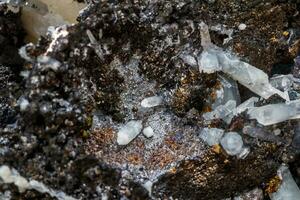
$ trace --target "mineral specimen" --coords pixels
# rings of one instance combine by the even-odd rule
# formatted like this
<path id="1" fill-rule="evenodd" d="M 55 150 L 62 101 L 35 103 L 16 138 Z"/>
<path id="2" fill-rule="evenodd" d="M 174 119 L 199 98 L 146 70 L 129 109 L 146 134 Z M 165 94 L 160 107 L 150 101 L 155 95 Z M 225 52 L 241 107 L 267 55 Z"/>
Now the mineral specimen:
<path id="1" fill-rule="evenodd" d="M 242 138 L 238 133 L 234 132 L 227 132 L 223 138 L 222 138 L 220 142 L 225 151 L 230 155 L 235 156 L 233 155 L 237 155 L 241 153 L 243 149 L 243 142 Z"/>
<path id="2" fill-rule="evenodd" d="M 120 145 L 126 145 L 132 141 L 142 130 L 143 126 L 141 121 L 137 121 L 133 120 L 127 123 L 118 131 L 117 136 L 117 143 Z"/>
<path id="3" fill-rule="evenodd" d="M 210 146 L 212 146 L 218 144 L 219 144 L 220 141 L 224 133 L 224 130 L 215 128 L 204 128 L 199 135 L 201 139 L 205 142 Z"/>
<path id="4" fill-rule="evenodd" d="M 259 107 L 256 107 L 249 109 L 247 113 L 251 119 L 256 119 L 260 124 L 265 125 L 265 126 L 274 124 L 285 121 L 285 120 L 294 119 L 300 118 L 299 111 L 300 102 L 299 100 L 295 100 L 288 103 L 271 104 Z"/>
<path id="5" fill-rule="evenodd" d="M 208 26 L 202 22 L 201 25 L 201 43 L 204 49 L 204 50 L 199 57 L 198 63 L 200 72 L 208 73 L 212 73 L 218 71 L 222 71 L 241 84 L 248 88 L 255 93 L 266 99 L 275 94 L 277 94 L 286 100 L 290 100 L 286 95 L 286 94 L 275 88 L 269 83 L 268 75 L 261 70 L 247 63 L 242 61 L 236 56 L 229 52 L 224 51 L 220 48 L 212 44 L 210 39 Z"/>
<path id="6" fill-rule="evenodd" d="M 153 97 L 149 97 L 142 100 L 141 105 L 141 106 L 145 108 L 149 108 L 157 106 L 161 104 L 162 102 L 162 98 L 158 96 L 151 96 Z"/>
<path id="7" fill-rule="evenodd" d="M 143 129 L 143 134 L 148 138 L 152 137 L 154 134 L 154 132 L 152 128 L 150 127 L 152 126 L 149 126 Z"/>
<path id="8" fill-rule="evenodd" d="M 33 189 L 41 193 L 47 193 L 51 196 L 56 198 L 59 200 L 76 200 L 76 199 L 67 195 L 63 192 L 50 189 L 43 184 L 35 180 L 32 180 L 28 181 L 23 177 L 15 170 L 13 169 L 11 170 L 8 166 L 4 165 L 0 167 L 0 177 L 4 183 L 8 183 L 8 184 L 12 183 L 16 185 L 21 193 L 26 191 L 27 190 Z"/>
<path id="9" fill-rule="evenodd" d="M 238 196 L 243 199 L 260 196 L 261 192 L 248 192 L 256 188 L 260 191 L 267 185 L 266 192 L 275 191 L 270 183 L 281 163 L 289 164 L 293 176 L 298 183 L 299 177 L 299 139 L 295 119 L 267 126 L 258 123 L 248 114 L 255 109 L 261 109 L 265 106 L 281 104 L 285 107 L 280 113 L 290 119 L 284 111 L 298 110 L 296 101 L 300 99 L 299 74 L 299 58 L 294 59 L 299 53 L 299 7 L 295 0 L 283 1 L 275 0 L 259 1 L 210 0 L 204 1 L 180 0 L 151 1 L 147 0 L 121 1 L 75 0 L 40 0 L 8 1 L 0 3 L 0 68 L 0 164 L 6 166 L 11 175 L 0 179 L 0 199 L 80 199 L 84 200 L 113 199 L 185 199 L 222 200 Z M 272 115 L 272 120 L 280 117 Z M 16 181 L 7 183 L 10 178 Z"/>

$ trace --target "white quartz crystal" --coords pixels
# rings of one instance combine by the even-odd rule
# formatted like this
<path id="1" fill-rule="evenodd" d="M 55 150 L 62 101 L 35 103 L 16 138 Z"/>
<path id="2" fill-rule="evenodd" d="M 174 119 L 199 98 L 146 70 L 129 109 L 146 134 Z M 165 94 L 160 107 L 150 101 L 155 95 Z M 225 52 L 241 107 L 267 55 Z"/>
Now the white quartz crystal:
<path id="1" fill-rule="evenodd" d="M 232 80 L 232 79 L 227 77 L 223 75 L 218 75 L 218 81 L 220 81 L 221 85 L 222 86 L 218 89 L 216 89 L 216 94 L 217 96 L 215 100 L 211 105 L 212 109 L 214 109 L 218 106 L 226 104 L 229 100 L 233 100 L 237 102 L 236 103 L 238 106 L 240 103 L 240 96 L 238 88 L 236 81 Z"/>
<path id="2" fill-rule="evenodd" d="M 152 137 L 154 135 L 154 131 L 153 131 L 152 127 L 149 126 L 143 129 L 143 134 L 148 138 Z"/>
<path id="3" fill-rule="evenodd" d="M 57 191 L 47 187 L 47 186 L 40 182 L 33 180 L 28 181 L 28 180 L 19 174 L 16 170 L 12 169 L 5 165 L 4 165 L 0 167 L 0 180 L 4 183 L 10 184 L 11 183 L 18 187 L 18 188 L 21 193 L 31 189 L 35 190 L 41 193 L 48 193 L 51 197 L 55 197 L 59 200 L 76 200 L 75 198 L 68 196 L 63 192 L 61 191 Z"/>
<path id="4" fill-rule="evenodd" d="M 147 181 L 143 184 L 144 188 L 148 191 L 150 195 L 152 194 L 152 190 L 153 182 L 149 180 Z"/>
<path id="5" fill-rule="evenodd" d="M 209 73 L 213 73 L 217 71 L 221 71 L 222 69 L 222 67 L 219 62 L 218 59 L 216 52 L 215 53 L 214 49 L 207 49 L 202 52 L 198 58 L 198 63 L 200 72 Z"/>
<path id="6" fill-rule="evenodd" d="M 223 148 L 226 152 L 228 154 L 234 156 L 234 155 L 238 155 L 242 152 L 243 148 L 243 142 L 242 138 L 238 133 L 234 132 L 227 132 L 223 138 L 222 138 L 220 142 Z"/>
<path id="7" fill-rule="evenodd" d="M 224 133 L 224 130 L 216 128 L 205 128 L 201 131 L 200 135 L 199 135 L 202 140 L 210 146 L 216 145 L 217 143 L 218 145 Z"/>
<path id="8" fill-rule="evenodd" d="M 142 121 L 139 121 L 133 120 L 131 121 L 130 121 L 122 127 L 121 128 L 118 132 L 117 135 L 117 143 L 120 145 L 126 145 L 132 141 L 141 131 L 143 127 L 142 125 Z"/>
<path id="9" fill-rule="evenodd" d="M 29 186 L 29 184 L 27 180 L 23 177 L 18 174 L 15 170 L 11 170 L 8 166 L 1 166 L 0 169 L 0 177 L 4 183 L 14 183 L 18 188 L 21 193 L 25 191 Z"/>
<path id="10" fill-rule="evenodd" d="M 22 111 L 22 112 L 26 110 L 27 109 L 29 105 L 29 101 L 25 98 L 21 97 L 18 102 L 20 107 L 20 111 Z"/>
<path id="11" fill-rule="evenodd" d="M 158 96 L 151 96 L 153 97 L 149 97 L 142 100 L 141 105 L 141 106 L 145 108 L 149 108 L 157 106 L 161 104 L 162 104 L 162 98 Z"/>
<path id="12" fill-rule="evenodd" d="M 282 180 L 281 184 L 278 190 L 270 195 L 271 200 L 299 200 L 300 198 L 300 191 L 289 170 L 288 167 L 283 165 L 279 168 L 278 173 L 279 176 Z"/>
<path id="13" fill-rule="evenodd" d="M 221 71 L 225 73 L 235 80 L 249 89 L 253 92 L 266 99 L 275 94 L 277 94 L 288 101 L 289 99 L 285 93 L 277 89 L 270 84 L 269 80 L 268 75 L 261 70 L 247 63 L 242 61 L 236 56 L 232 53 L 224 50 L 212 44 L 210 38 L 209 33 L 208 26 L 202 22 L 200 25 L 201 29 L 201 43 L 204 49 L 198 59 L 199 68 L 200 72 L 211 73 Z"/>
<path id="14" fill-rule="evenodd" d="M 242 23 L 240 25 L 239 23 L 238 29 L 241 30 L 245 30 L 247 26 L 245 25 L 247 24 Z"/>
<path id="15" fill-rule="evenodd" d="M 266 126 L 282 122 L 291 119 L 295 119 L 300 118 L 300 100 L 295 100 L 288 103 L 269 104 L 264 106 L 251 108 L 247 112 L 250 118 L 251 119 L 255 119 L 261 124 Z"/>
<path id="16" fill-rule="evenodd" d="M 250 98 L 238 106 L 236 108 L 234 112 L 236 113 L 234 114 L 239 114 L 247 110 L 248 109 L 249 109 L 254 107 L 256 102 L 258 102 L 259 99 L 256 97 L 252 97 Z"/>
<path id="17" fill-rule="evenodd" d="M 230 123 L 231 120 L 233 116 L 233 112 L 232 112 L 236 107 L 236 101 L 232 100 L 229 100 L 225 105 L 221 105 L 215 108 L 212 112 L 208 112 L 203 114 L 203 118 L 206 120 L 221 119 L 223 119 L 226 123 Z"/>

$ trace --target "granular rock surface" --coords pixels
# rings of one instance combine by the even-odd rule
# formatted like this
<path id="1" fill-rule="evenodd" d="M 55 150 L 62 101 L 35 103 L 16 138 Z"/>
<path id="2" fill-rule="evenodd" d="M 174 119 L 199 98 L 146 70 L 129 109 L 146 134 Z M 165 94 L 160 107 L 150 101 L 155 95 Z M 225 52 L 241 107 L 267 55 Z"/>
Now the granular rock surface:
<path id="1" fill-rule="evenodd" d="M 228 52 L 232 52 L 242 60 L 260 69 L 269 76 L 292 74 L 295 82 L 287 92 L 292 101 L 299 99 L 299 68 L 300 30 L 299 1 L 265 0 L 261 1 L 245 0 L 207 0 L 203 1 L 183 0 L 164 0 L 160 1 L 140 0 L 104 1 L 87 1 L 86 8 L 78 13 L 77 24 L 49 27 L 46 35 L 41 35 L 36 44 L 26 44 L 24 40 L 26 33 L 21 23 L 22 5 L 17 10 L 8 4 L 0 3 L 0 43 L 3 47 L 0 51 L 0 166 L 8 166 L 13 172 L 13 176 L 37 181 L 40 185 L 36 187 L 31 184 L 22 192 L 17 182 L 4 180 L 0 171 L 0 199 L 190 199 L 216 200 L 229 199 L 240 199 L 254 196 L 258 199 L 269 199 L 269 194 L 276 192 L 281 184 L 276 172 L 283 163 L 289 166 L 296 183 L 300 183 L 300 167 L 299 160 L 300 144 L 299 119 L 290 119 L 265 127 L 255 119 L 251 119 L 245 110 L 230 117 L 217 117 L 211 120 L 205 119 L 204 114 L 217 110 L 232 98 L 237 105 L 257 95 L 222 72 L 204 73 L 199 71 L 199 56 L 203 51 L 201 23 L 207 24 L 212 43 Z M 210 146 L 198 136 L 204 128 L 217 128 L 229 132 L 237 132 L 243 138 L 243 152 L 235 156 L 230 155 L 218 144 Z M 119 131 L 129 122 L 138 122 L 142 124 L 142 130 L 150 126 L 153 133 L 149 137 L 139 133 L 126 144 L 120 145 Z M 254 106 L 261 106 L 278 103 L 286 103 L 279 97 L 274 95 L 268 99 L 259 98 Z M 158 101 L 143 107 L 141 102 L 150 97 L 157 97 Z"/>

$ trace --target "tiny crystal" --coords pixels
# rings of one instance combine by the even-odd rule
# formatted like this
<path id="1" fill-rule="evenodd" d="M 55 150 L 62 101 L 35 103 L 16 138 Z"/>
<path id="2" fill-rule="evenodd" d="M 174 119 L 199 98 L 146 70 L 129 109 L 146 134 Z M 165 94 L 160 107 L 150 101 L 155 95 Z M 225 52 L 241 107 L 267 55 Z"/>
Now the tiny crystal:
<path id="1" fill-rule="evenodd" d="M 118 132 L 117 135 L 117 143 L 120 145 L 126 145 L 132 141 L 141 131 L 143 127 L 141 121 L 138 121 L 132 120 L 122 127 L 121 128 Z"/>
<path id="2" fill-rule="evenodd" d="M 161 104 L 162 104 L 162 98 L 158 96 L 151 96 L 153 97 L 149 97 L 142 100 L 141 105 L 141 106 L 145 108 L 149 108 L 157 106 Z"/>
<path id="3" fill-rule="evenodd" d="M 154 134 L 154 133 L 153 129 L 149 126 L 143 129 L 143 134 L 148 138 L 152 137 Z"/>
<path id="4" fill-rule="evenodd" d="M 232 100 L 229 100 L 225 105 L 221 105 L 217 107 L 211 112 L 205 113 L 204 112 L 203 117 L 205 120 L 222 119 L 227 123 L 231 123 L 230 122 L 233 116 L 233 112 L 232 112 L 236 107 L 236 101 Z"/>
<path id="5" fill-rule="evenodd" d="M 28 108 L 29 104 L 29 101 L 28 100 L 24 98 L 20 98 L 19 102 L 20 110 L 20 111 L 24 111 Z"/>
<path id="6" fill-rule="evenodd" d="M 199 135 L 202 140 L 210 146 L 216 145 L 217 143 L 218 145 L 224 133 L 224 130 L 216 128 L 205 128 L 201 131 L 200 135 Z"/>
<path id="7" fill-rule="evenodd" d="M 227 132 L 224 137 L 220 140 L 222 146 L 227 153 L 227 154 L 232 155 L 232 156 L 237 155 L 241 153 L 243 149 L 243 142 L 242 138 L 238 133 L 234 132 Z"/>

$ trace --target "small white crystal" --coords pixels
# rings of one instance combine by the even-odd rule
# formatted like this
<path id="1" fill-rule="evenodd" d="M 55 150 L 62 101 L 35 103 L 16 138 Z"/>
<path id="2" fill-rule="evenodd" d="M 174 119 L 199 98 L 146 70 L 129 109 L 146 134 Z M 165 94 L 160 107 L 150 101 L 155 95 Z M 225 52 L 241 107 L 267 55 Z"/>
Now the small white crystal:
<path id="1" fill-rule="evenodd" d="M 247 26 L 245 25 L 247 24 L 242 23 L 240 25 L 239 23 L 238 29 L 241 30 L 245 30 Z"/>
<path id="2" fill-rule="evenodd" d="M 215 100 L 211 106 L 213 110 L 217 107 L 225 104 L 230 100 L 236 101 L 237 106 L 239 103 L 240 105 L 240 96 L 238 88 L 236 81 L 232 80 L 232 79 L 222 75 L 218 75 L 218 80 L 220 81 L 221 85 L 220 89 L 216 89 L 216 92 L 217 96 Z"/>
<path id="3" fill-rule="evenodd" d="M 233 111 L 236 107 L 236 101 L 233 100 L 229 100 L 225 105 L 221 105 L 215 108 L 212 112 L 208 112 L 203 114 L 203 118 L 206 120 L 221 119 L 223 119 L 226 123 L 230 123 L 231 120 L 233 116 Z"/>
<path id="4" fill-rule="evenodd" d="M 27 61 L 32 62 L 33 60 L 27 53 L 27 48 L 31 48 L 35 46 L 34 45 L 33 43 L 29 43 L 24 46 L 20 48 L 18 52 L 21 57 Z"/>
<path id="5" fill-rule="evenodd" d="M 51 197 L 55 197 L 59 200 L 76 200 L 75 198 L 68 196 L 63 192 L 59 191 L 56 191 L 50 188 L 49 188 L 42 183 L 34 180 L 29 181 L 28 183 L 27 179 L 20 175 L 17 171 L 13 169 L 11 170 L 8 166 L 4 165 L 0 167 L 0 176 L 1 180 L 5 183 L 12 183 L 16 185 L 21 193 L 28 189 L 32 189 L 37 191 L 41 193 L 48 193 Z"/>
<path id="6" fill-rule="evenodd" d="M 237 155 L 241 153 L 243 149 L 243 142 L 242 138 L 238 133 L 234 132 L 227 132 L 223 138 L 222 138 L 220 142 L 222 146 L 227 153 L 227 154 L 232 155 L 232 156 Z"/>
<path id="7" fill-rule="evenodd" d="M 154 133 L 153 129 L 149 126 L 143 129 L 143 134 L 148 138 L 152 137 L 154 134 Z"/>
<path id="8" fill-rule="evenodd" d="M 291 119 L 295 119 L 300 118 L 300 100 L 295 100 L 288 103 L 285 103 L 271 104 L 259 107 L 255 107 L 248 110 L 248 114 L 250 118 L 251 119 L 255 119 L 261 124 L 266 126 L 282 122 Z"/>
<path id="9" fill-rule="evenodd" d="M 149 108 L 157 106 L 161 104 L 162 104 L 162 98 L 158 96 L 151 96 L 153 97 L 149 97 L 142 100 L 141 105 L 141 106 L 145 108 Z"/>
<path id="10" fill-rule="evenodd" d="M 126 145 L 132 141 L 141 131 L 143 127 L 142 125 L 142 121 L 139 121 L 133 120 L 131 121 L 130 121 L 122 127 L 121 128 L 118 132 L 117 135 L 117 143 L 120 145 Z"/>
<path id="11" fill-rule="evenodd" d="M 279 168 L 278 173 L 279 176 L 282 180 L 281 184 L 278 190 L 270 195 L 271 200 L 299 200 L 300 198 L 300 191 L 289 170 L 288 167 L 283 165 Z"/>
<path id="12" fill-rule="evenodd" d="M 150 195 L 152 194 L 152 190 L 153 182 L 149 180 L 143 184 L 144 188 L 148 191 Z"/>
<path id="13" fill-rule="evenodd" d="M 11 171 L 9 167 L 4 165 L 5 166 L 1 166 L 0 169 L 0 177 L 4 183 L 13 183 L 14 179 L 13 179 Z"/>
<path id="14" fill-rule="evenodd" d="M 29 187 L 29 183 L 24 177 L 20 176 L 16 176 L 14 182 L 15 184 L 18 188 L 21 193 L 26 191 Z"/>
<path id="15" fill-rule="evenodd" d="M 237 157 L 241 159 L 245 159 L 247 157 L 250 152 L 250 148 L 248 147 L 243 147 L 241 151 L 238 155 Z"/>
<path id="16" fill-rule="evenodd" d="M 21 98 L 19 101 L 20 111 L 22 111 L 22 112 L 26 110 L 27 109 L 29 105 L 29 101 L 25 98 Z"/>
<path id="17" fill-rule="evenodd" d="M 201 72 L 208 73 L 213 73 L 217 71 L 221 71 L 222 69 L 222 68 L 219 63 L 217 55 L 216 56 L 215 52 L 211 52 L 208 50 L 204 50 L 200 55 L 198 58 L 199 71 Z"/>
<path id="18" fill-rule="evenodd" d="M 212 146 L 218 144 L 219 144 L 220 141 L 223 136 L 224 132 L 224 130 L 216 128 L 205 128 L 201 131 L 200 135 L 199 135 L 202 140 L 210 146 Z"/>

